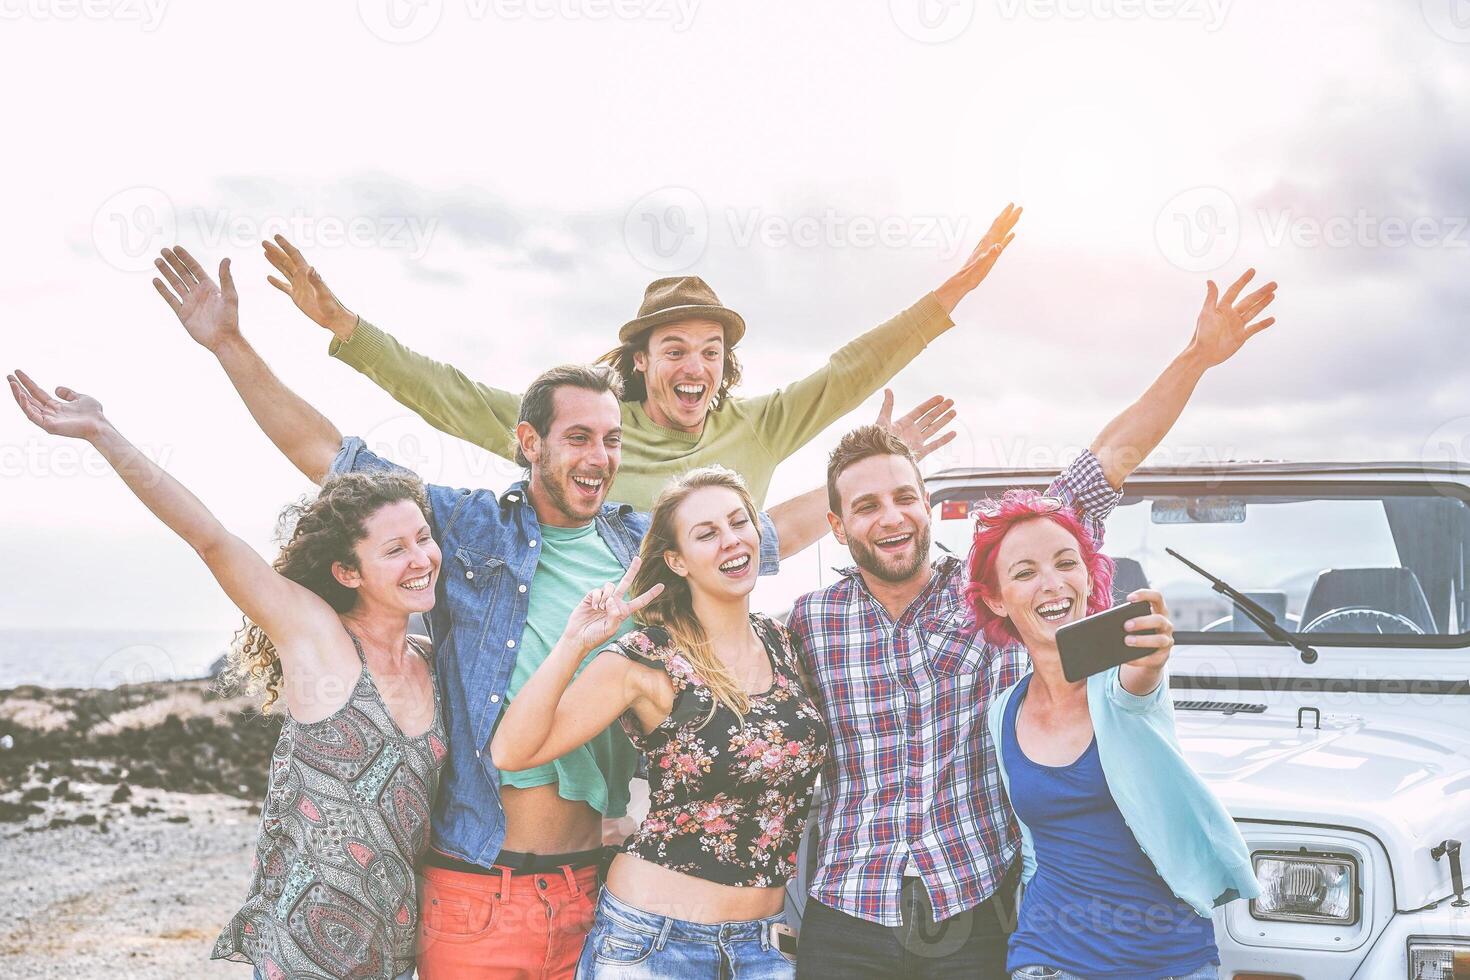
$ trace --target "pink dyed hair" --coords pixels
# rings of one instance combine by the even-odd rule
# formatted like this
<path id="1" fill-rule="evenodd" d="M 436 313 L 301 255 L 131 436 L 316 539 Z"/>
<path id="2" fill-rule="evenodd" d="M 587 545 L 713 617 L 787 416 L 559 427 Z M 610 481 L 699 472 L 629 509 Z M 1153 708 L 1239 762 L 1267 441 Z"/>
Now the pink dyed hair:
<path id="1" fill-rule="evenodd" d="M 1021 639 L 1009 617 L 997 616 L 984 601 L 998 597 L 1000 589 L 996 563 L 999 547 L 1008 533 L 1021 523 L 1039 519 L 1050 520 L 1077 539 L 1083 563 L 1091 577 L 1092 588 L 1087 600 L 1087 615 L 1110 608 L 1114 561 L 1099 551 L 1095 541 L 1074 510 L 1067 505 L 1051 511 L 1042 494 L 1035 491 L 1012 489 L 1003 494 L 999 500 L 981 500 L 972 547 L 968 556 L 969 580 L 965 594 L 971 612 L 973 628 L 995 646 L 1011 646 Z"/>

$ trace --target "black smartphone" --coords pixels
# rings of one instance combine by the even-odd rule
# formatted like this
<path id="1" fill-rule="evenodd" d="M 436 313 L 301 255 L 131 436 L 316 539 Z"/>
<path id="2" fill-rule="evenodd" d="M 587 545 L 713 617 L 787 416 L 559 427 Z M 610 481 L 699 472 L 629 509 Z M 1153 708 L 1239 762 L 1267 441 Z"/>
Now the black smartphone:
<path id="1" fill-rule="evenodd" d="M 1116 606 L 1059 628 L 1056 635 L 1057 642 L 1066 681 L 1076 682 L 1107 669 L 1152 654 L 1154 650 L 1128 646 L 1125 641 L 1124 623 L 1131 619 L 1151 614 L 1152 608 L 1147 601 L 1136 601 Z M 1156 631 L 1139 631 L 1133 635 L 1149 635 Z"/>

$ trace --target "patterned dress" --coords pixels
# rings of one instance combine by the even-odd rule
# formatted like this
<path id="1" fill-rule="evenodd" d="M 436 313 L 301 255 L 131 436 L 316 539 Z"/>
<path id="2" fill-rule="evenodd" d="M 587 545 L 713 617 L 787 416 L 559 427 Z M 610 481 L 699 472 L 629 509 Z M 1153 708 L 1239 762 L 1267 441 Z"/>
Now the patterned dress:
<path id="1" fill-rule="evenodd" d="M 784 627 L 757 613 L 750 620 L 772 663 L 773 681 L 767 692 L 750 696 L 750 711 L 742 718 L 718 702 L 664 628 L 652 626 L 630 632 L 610 647 L 632 661 L 667 672 L 676 693 L 670 717 L 646 735 L 630 711 L 621 720 L 633 743 L 649 758 L 650 810 L 639 828 L 626 842 L 624 850 L 643 859 L 701 879 L 734 886 L 772 887 L 781 885 L 795 874 L 797 851 L 806 822 L 816 779 L 826 757 L 827 729 L 800 679 L 796 656 Z"/>
<path id="2" fill-rule="evenodd" d="M 409 738 L 398 729 L 374 683 L 356 636 L 351 636 L 363 668 L 348 702 L 330 717 L 310 724 L 286 718 L 273 755 L 247 901 L 217 939 L 212 957 L 252 962 L 268 980 L 326 980 L 330 978 L 394 978 L 414 965 L 417 927 L 416 862 L 429 843 L 430 810 L 447 744 L 436 684 L 434 721 L 424 734 Z M 429 664 L 432 678 L 432 660 L 410 640 L 410 644 Z"/>

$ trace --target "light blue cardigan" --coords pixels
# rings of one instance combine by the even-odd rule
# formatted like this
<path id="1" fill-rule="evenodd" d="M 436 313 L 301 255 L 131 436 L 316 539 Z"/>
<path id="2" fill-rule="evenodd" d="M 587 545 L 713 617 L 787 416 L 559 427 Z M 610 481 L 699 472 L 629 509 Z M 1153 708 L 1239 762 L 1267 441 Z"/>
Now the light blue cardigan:
<path id="1" fill-rule="evenodd" d="M 1260 894 L 1247 846 L 1228 812 L 1186 760 L 1175 736 L 1174 711 L 1166 675 L 1152 694 L 1140 697 L 1123 689 L 1118 667 L 1091 676 L 1087 682 L 1087 700 L 1105 778 L 1122 817 L 1172 893 L 1204 917 L 1210 917 L 1212 908 L 1238 898 L 1254 898 Z M 1002 746 L 1002 718 L 1019 684 L 1007 688 L 989 707 L 987 720 L 1004 785 L 1010 793 Z M 1030 831 L 1019 821 L 1022 838 L 1022 881 L 1030 882 L 1037 864 Z"/>

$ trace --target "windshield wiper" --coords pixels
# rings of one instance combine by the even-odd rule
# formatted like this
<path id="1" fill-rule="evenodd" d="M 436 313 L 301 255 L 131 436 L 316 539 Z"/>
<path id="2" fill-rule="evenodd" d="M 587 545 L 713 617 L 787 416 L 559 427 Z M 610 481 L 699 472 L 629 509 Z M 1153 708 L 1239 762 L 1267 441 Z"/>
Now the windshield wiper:
<path id="1" fill-rule="evenodd" d="M 1318 652 L 1307 643 L 1278 624 L 1272 613 L 1232 586 L 1206 571 L 1171 548 L 1165 547 L 1167 553 L 1210 582 L 1214 591 L 1225 596 L 1248 618 L 1258 626 L 1268 637 L 1298 649 L 1303 663 L 1312 664 L 1318 660 Z"/>

